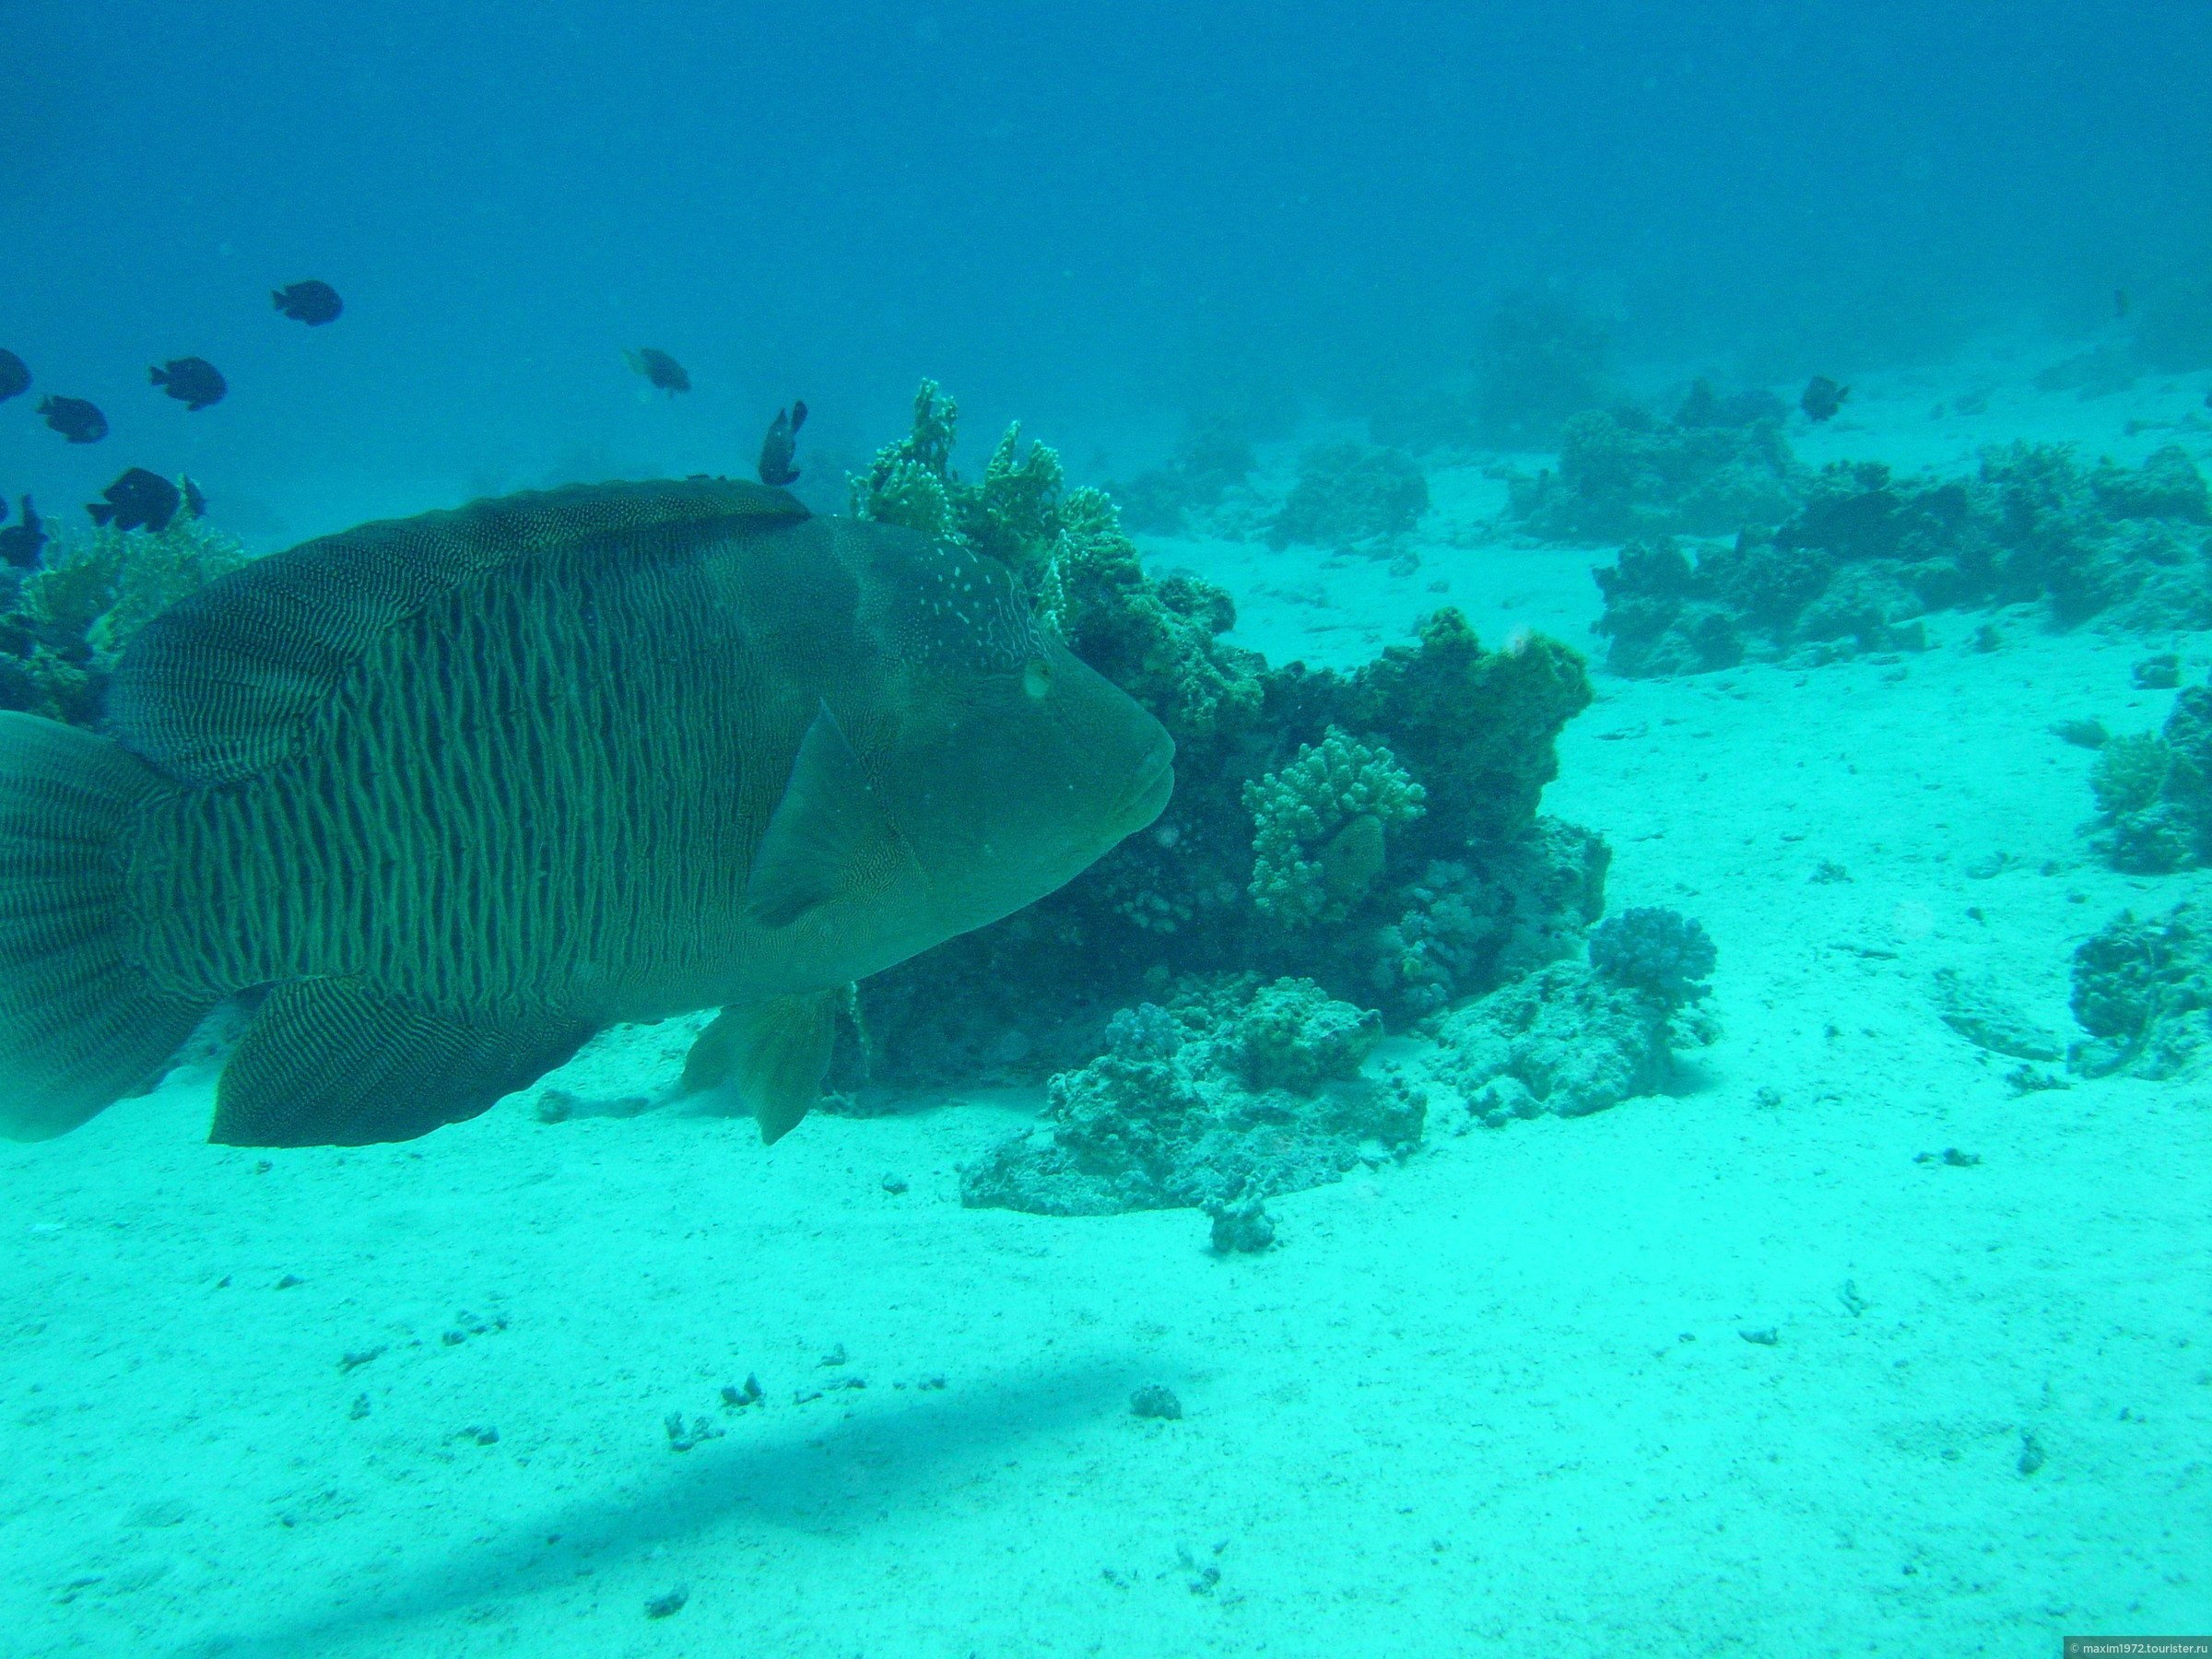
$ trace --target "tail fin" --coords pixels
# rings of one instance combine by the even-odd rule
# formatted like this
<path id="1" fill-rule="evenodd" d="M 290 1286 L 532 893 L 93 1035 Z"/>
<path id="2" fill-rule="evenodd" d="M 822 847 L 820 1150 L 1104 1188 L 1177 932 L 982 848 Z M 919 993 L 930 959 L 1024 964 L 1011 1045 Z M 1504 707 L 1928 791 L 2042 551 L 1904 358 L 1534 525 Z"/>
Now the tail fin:
<path id="1" fill-rule="evenodd" d="M 141 806 L 168 786 L 159 773 L 110 740 L 53 722 L 17 712 L 0 712 L 0 1135 L 21 1140 L 64 1134 L 151 1079 L 218 997 L 182 995 L 159 986 L 130 958 L 139 924 L 124 903 L 128 845 Z"/>
<path id="2" fill-rule="evenodd" d="M 148 366 L 149 384 L 156 386 L 165 385 L 168 378 L 166 371 L 161 367 Z"/>

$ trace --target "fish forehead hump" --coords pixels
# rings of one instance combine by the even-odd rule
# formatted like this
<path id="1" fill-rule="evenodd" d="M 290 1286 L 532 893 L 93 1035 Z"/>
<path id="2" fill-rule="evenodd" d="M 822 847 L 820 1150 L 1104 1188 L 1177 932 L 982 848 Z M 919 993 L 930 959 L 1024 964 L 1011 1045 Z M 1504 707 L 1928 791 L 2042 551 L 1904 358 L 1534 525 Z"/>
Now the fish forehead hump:
<path id="1" fill-rule="evenodd" d="M 899 527 L 841 519 L 827 524 L 840 562 L 858 579 L 859 625 L 899 672 L 948 675 L 1015 673 L 1046 651 L 1046 635 L 1007 566 L 994 559 Z"/>

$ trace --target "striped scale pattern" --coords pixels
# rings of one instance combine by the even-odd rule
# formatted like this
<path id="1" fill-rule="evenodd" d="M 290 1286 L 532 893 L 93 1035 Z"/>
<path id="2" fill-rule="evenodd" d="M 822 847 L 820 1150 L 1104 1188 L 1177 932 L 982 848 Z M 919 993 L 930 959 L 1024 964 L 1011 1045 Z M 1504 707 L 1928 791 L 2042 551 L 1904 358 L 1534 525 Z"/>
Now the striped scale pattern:
<path id="1" fill-rule="evenodd" d="M 718 568 L 745 559 L 711 549 L 703 556 L 614 563 L 567 552 L 512 562 L 438 596 L 371 642 L 310 719 L 293 753 L 262 775 L 189 793 L 171 805 L 170 854 L 142 870 L 141 912 L 157 918 L 156 974 L 181 985 L 237 987 L 311 976 L 348 976 L 443 1008 L 565 1010 L 594 1021 L 649 1017 L 716 1000 L 742 946 L 741 899 L 751 853 L 782 782 L 757 758 L 789 754 L 814 704 L 780 683 Z"/>

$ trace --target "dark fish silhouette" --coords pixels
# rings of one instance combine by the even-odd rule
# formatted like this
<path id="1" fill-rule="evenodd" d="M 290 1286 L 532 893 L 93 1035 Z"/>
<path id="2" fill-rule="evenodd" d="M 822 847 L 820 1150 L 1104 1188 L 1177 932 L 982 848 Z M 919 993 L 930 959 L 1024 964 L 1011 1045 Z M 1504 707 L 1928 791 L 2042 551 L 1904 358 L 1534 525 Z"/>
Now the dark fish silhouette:
<path id="1" fill-rule="evenodd" d="M 1849 394 L 1851 388 L 1838 383 L 1827 376 L 1816 375 L 1809 382 L 1800 398 L 1800 406 L 1811 420 L 1818 423 L 1830 419 L 1837 413 Z"/>
<path id="2" fill-rule="evenodd" d="M 269 986 L 218 1083 L 212 1139 L 233 1145 L 357 1144 L 406 1139 L 475 1115 L 566 1060 L 600 1028 L 721 1006 L 686 1060 L 684 1089 L 751 1111 L 772 1140 L 815 1103 L 848 983 L 1041 899 L 1157 817 L 1171 793 L 1173 744 L 1157 720 L 1069 652 L 998 561 L 890 524 L 813 517 L 792 497 L 748 481 L 605 485 L 509 499 L 344 532 L 239 568 L 155 617 L 132 641 L 108 689 L 113 737 L 18 712 L 0 715 L 0 1134 L 34 1139 L 62 1134 L 140 1086 L 213 1006 L 246 986 Z"/>
<path id="3" fill-rule="evenodd" d="M 10 350 L 0 348 L 0 403 L 22 394 L 31 384 L 31 374 L 21 358 Z"/>
<path id="4" fill-rule="evenodd" d="M 311 279 L 293 283 L 283 288 L 271 291 L 276 311 L 311 326 L 325 325 L 339 316 L 343 309 L 343 301 L 335 290 L 325 282 Z"/>
<path id="5" fill-rule="evenodd" d="M 96 524 L 126 531 L 142 528 L 157 534 L 166 529 L 175 516 L 182 499 L 177 487 L 160 476 L 144 468 L 133 467 L 124 472 L 102 492 L 103 500 L 88 504 L 87 510 Z"/>
<path id="6" fill-rule="evenodd" d="M 84 399 L 50 395 L 41 401 L 37 410 L 49 427 L 73 444 L 84 444 L 98 441 L 107 435 L 109 429 L 106 418 L 96 406 Z"/>
<path id="7" fill-rule="evenodd" d="M 687 371 L 674 358 L 665 351 L 651 347 L 642 347 L 626 354 L 629 366 L 655 387 L 672 393 L 688 393 L 692 387 Z"/>
<path id="8" fill-rule="evenodd" d="M 221 401 L 227 392 L 227 382 L 215 366 L 200 357 L 185 357 L 148 370 L 149 382 L 165 390 L 169 396 L 185 404 L 189 411 L 196 411 Z"/>
<path id="9" fill-rule="evenodd" d="M 12 566 L 28 569 L 37 565 L 41 559 L 41 550 L 47 538 L 42 524 L 30 497 L 27 495 L 20 500 L 21 523 L 0 530 L 0 559 Z M 0 514 L 4 514 L 5 503 L 0 501 Z"/>
<path id="10" fill-rule="evenodd" d="M 803 401 L 795 400 L 788 410 L 780 410 L 765 436 L 758 465 L 759 477 L 763 484 L 774 487 L 787 486 L 799 477 L 799 470 L 791 465 L 795 453 L 796 438 L 807 417 L 807 408 Z"/>
<path id="11" fill-rule="evenodd" d="M 196 520 L 206 517 L 207 506 L 206 499 L 197 484 L 188 476 L 181 476 L 180 482 L 184 511 L 189 518 Z"/>

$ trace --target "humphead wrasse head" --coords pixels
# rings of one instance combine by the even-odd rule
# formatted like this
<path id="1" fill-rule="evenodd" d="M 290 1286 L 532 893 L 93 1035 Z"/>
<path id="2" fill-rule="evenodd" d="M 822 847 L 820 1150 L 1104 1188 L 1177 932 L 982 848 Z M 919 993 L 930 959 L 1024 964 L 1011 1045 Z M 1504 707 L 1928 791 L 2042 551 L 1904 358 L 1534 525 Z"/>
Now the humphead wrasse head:
<path id="1" fill-rule="evenodd" d="M 995 560 L 900 531 L 846 524 L 839 552 L 859 580 L 861 621 L 877 652 L 871 674 L 826 693 L 799 747 L 789 788 L 767 828 L 749 887 L 755 918 L 773 925 L 801 918 L 810 895 L 834 896 L 816 920 L 861 958 L 849 971 L 857 975 L 1006 915 L 1056 889 L 1162 811 L 1172 791 L 1174 744 L 1159 720 L 1079 659 L 1032 615 L 1010 573 Z"/>

